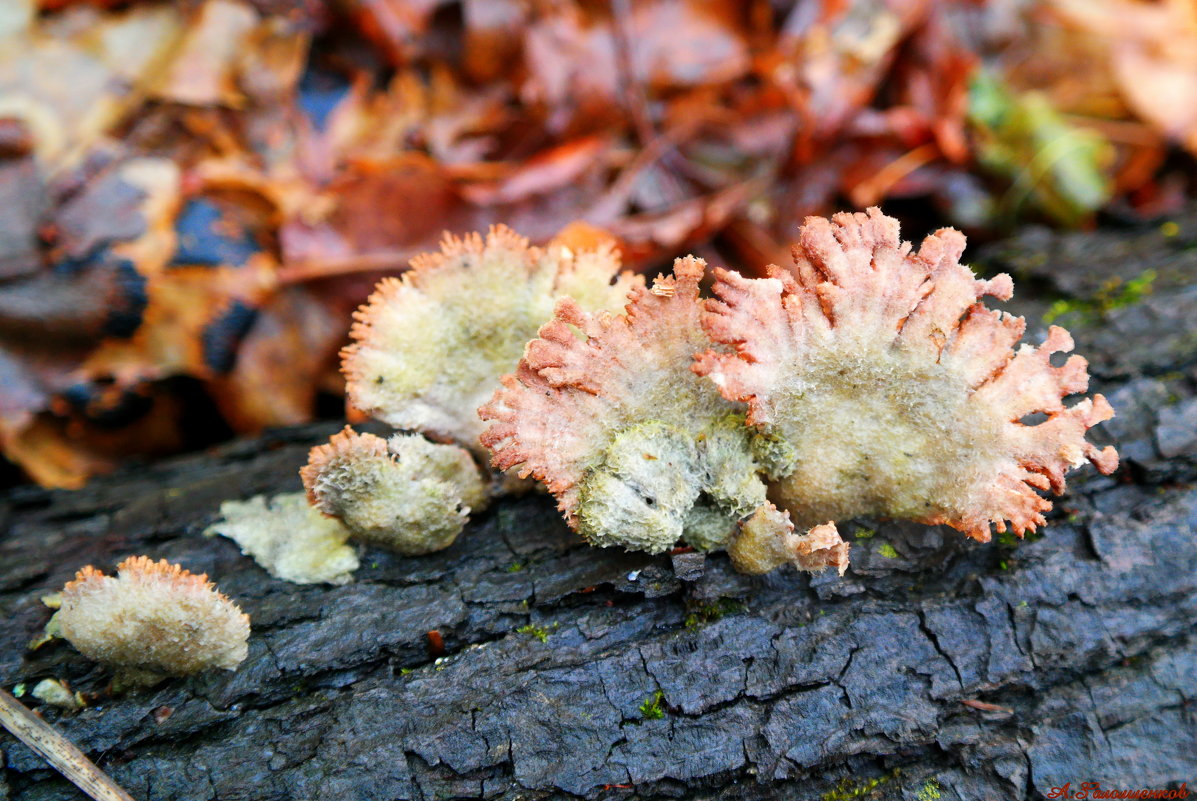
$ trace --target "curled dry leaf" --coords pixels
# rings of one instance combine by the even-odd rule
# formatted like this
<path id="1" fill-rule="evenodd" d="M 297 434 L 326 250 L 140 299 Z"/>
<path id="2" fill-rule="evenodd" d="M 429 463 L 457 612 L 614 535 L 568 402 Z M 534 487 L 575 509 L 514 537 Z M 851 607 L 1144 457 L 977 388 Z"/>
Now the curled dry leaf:
<path id="1" fill-rule="evenodd" d="M 243 58 L 250 35 L 260 21 L 252 7 L 233 0 L 207 0 L 199 8 L 176 44 L 169 66 L 155 77 L 150 89 L 152 96 L 165 101 L 200 106 L 225 105 L 237 107 L 245 102 L 236 85 L 238 61 Z"/>
<path id="2" fill-rule="evenodd" d="M 767 505 L 763 472 L 785 474 L 794 468 L 784 444 L 748 430 L 736 407 L 724 400 L 713 385 L 699 378 L 690 368 L 693 356 L 711 345 L 700 324 L 699 286 L 705 262 L 689 257 L 675 262 L 673 277 L 658 277 L 651 289 L 634 289 L 624 316 L 586 314 L 572 299 L 559 302 L 554 318 L 528 346 L 516 372 L 503 378 L 503 386 L 479 414 L 493 422 L 482 437 L 499 469 L 519 468 L 520 476 L 535 475 L 556 496 L 568 523 L 593 544 L 662 553 L 682 539 L 702 550 L 725 547 L 742 520 Z M 758 529 L 771 522 L 770 534 L 785 538 L 793 528 L 783 514 L 762 518 Z"/>
<path id="3" fill-rule="evenodd" d="M 217 591 L 205 574 L 196 575 L 164 560 L 155 562 L 144 556 L 134 556 L 117 565 L 117 577 L 108 577 L 92 566 L 84 567 L 62 590 L 62 605 L 55 617 L 61 635 L 87 657 L 119 669 L 129 679 L 191 674 L 211 668 L 233 669 L 245 659 L 250 628 L 249 619 L 236 604 Z"/>
<path id="4" fill-rule="evenodd" d="M 481 510 L 487 503 L 486 487 L 470 454 L 458 446 L 432 443 L 417 434 L 397 434 L 388 440 L 369 434 L 358 434 L 347 427 L 325 444 L 312 449 L 308 463 L 300 472 L 311 503 L 329 515 L 339 518 L 358 539 L 410 556 L 438 551 L 451 545 L 464 527 L 471 510 Z"/>
<path id="5" fill-rule="evenodd" d="M 1065 471 L 1089 461 L 1105 474 L 1117 467 L 1114 448 L 1099 450 L 1085 439 L 1086 430 L 1114 414 L 1101 394 L 1066 407 L 1063 398 L 1088 389 L 1087 361 L 1075 355 L 1056 368 L 1051 355 L 1072 350 L 1073 342 L 1065 330 L 1052 326 L 1043 345 L 1014 347 L 1025 329 L 1025 320 L 985 308 L 978 300 L 985 295 L 1008 299 L 1013 285 L 1006 274 L 983 282 L 958 262 L 966 243 L 961 233 L 945 228 L 926 238 L 918 252 L 899 240 L 898 222 L 871 208 L 867 214 L 838 214 L 830 220 L 809 217 L 801 230 L 792 272 L 773 267 L 769 279 L 750 279 L 721 270 L 704 324 L 713 341 L 735 347 L 734 354 L 711 349 L 696 362 L 695 370 L 712 378 L 727 398 L 749 404 L 748 421 L 795 448 L 797 468 L 774 485 L 772 497 L 793 515 L 798 526 L 862 515 L 877 515 L 950 525 L 977 539 L 989 540 L 991 523 L 1004 532 L 1008 523 L 1019 535 L 1042 524 L 1051 504 L 1035 490 L 1063 491 Z M 1035 413 L 1046 418 L 1035 424 L 1022 421 Z"/>
<path id="6" fill-rule="evenodd" d="M 586 309 L 617 309 L 631 287 L 640 284 L 640 278 L 620 272 L 618 255 L 609 247 L 574 253 L 562 247 L 535 248 L 508 228 L 496 226 L 485 239 L 476 234 L 460 239 L 447 236 L 439 253 L 422 255 L 412 260 L 412 269 L 400 278 L 384 279 L 356 318 L 351 334 L 354 341 L 342 354 L 349 399 L 354 406 L 395 427 L 413 429 L 478 450 L 482 424 L 475 411 L 498 387 L 499 377 L 515 368 L 525 344 L 552 315 L 555 299 L 569 295 Z"/>

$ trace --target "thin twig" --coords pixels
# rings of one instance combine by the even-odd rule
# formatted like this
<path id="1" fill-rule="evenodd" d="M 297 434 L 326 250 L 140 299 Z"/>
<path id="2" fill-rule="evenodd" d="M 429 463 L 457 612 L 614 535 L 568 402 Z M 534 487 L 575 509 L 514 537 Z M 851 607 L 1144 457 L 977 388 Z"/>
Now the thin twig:
<path id="1" fill-rule="evenodd" d="M 849 191 L 849 197 L 859 208 L 878 204 L 898 182 L 917 169 L 934 160 L 942 153 L 934 143 L 926 143 L 911 150 L 887 164 L 867 179 L 858 184 Z"/>
<path id="2" fill-rule="evenodd" d="M 980 711 L 998 713 L 1004 715 L 1014 715 L 1014 710 L 1008 707 L 998 705 L 974 699 L 962 699 L 961 703 L 969 707 Z"/>
<path id="3" fill-rule="evenodd" d="M 134 801 L 131 797 L 93 763 L 72 743 L 6 691 L 0 689 L 0 724 L 18 739 L 38 754 L 95 801 Z"/>
<path id="4" fill-rule="evenodd" d="M 349 274 L 368 272 L 399 272 L 406 269 L 411 258 L 419 253 L 416 249 L 369 252 L 340 256 L 291 261 L 283 264 L 275 275 L 281 285 L 302 283 L 307 281 Z"/>
<path id="5" fill-rule="evenodd" d="M 646 146 L 657 137 L 649 111 L 643 84 L 638 81 L 635 72 L 634 56 L 632 52 L 632 39 L 635 35 L 633 15 L 630 0 L 613 0 L 612 34 L 614 39 L 616 62 L 624 104 L 631 118 L 641 145 Z"/>

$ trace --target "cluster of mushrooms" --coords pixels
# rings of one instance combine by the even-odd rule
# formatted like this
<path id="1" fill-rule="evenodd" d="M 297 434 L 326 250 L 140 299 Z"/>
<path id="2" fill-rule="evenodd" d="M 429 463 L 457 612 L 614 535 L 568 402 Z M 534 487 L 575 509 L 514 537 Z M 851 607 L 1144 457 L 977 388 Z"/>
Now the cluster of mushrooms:
<path id="1" fill-rule="evenodd" d="M 1087 363 L 1075 354 L 1056 367 L 1051 356 L 1073 349 L 1068 332 L 1052 326 L 1042 346 L 1019 345 L 1026 321 L 985 307 L 981 297 L 1010 298 L 1013 283 L 1006 274 L 982 281 L 960 263 L 965 237 L 949 228 L 928 236 L 917 251 L 900 239 L 897 221 L 871 208 L 866 213 L 805 220 L 789 268 L 772 266 L 764 279 L 716 268 L 711 299 L 699 297 L 707 266 L 700 259 L 684 257 L 650 285 L 624 270 L 611 246 L 574 252 L 560 245 L 536 248 L 507 228 L 445 241 L 439 253 L 420 256 L 402 277 L 384 279 L 357 315 L 342 362 L 351 406 L 397 430 L 389 439 L 346 429 L 312 451 L 301 473 L 306 493 L 225 503 L 211 532 L 229 536 L 273 575 L 297 582 L 345 582 L 358 565 L 352 539 L 415 556 L 450 546 L 469 518 L 496 496 L 541 486 L 553 495 L 568 525 L 592 545 L 660 553 L 684 544 L 705 552 L 725 549 L 737 571 L 760 574 L 790 563 L 801 570 L 846 569 L 849 551 L 834 522 L 867 515 L 951 526 L 980 541 L 1009 528 L 1020 535 L 1043 524 L 1051 503 L 1039 491 L 1063 492 L 1065 472 L 1088 462 L 1107 475 L 1117 467 L 1117 453 L 1086 441 L 1086 431 L 1114 413 L 1101 394 L 1065 406 L 1065 398 L 1088 389 Z M 115 580 L 86 567 L 64 592 L 58 627 L 84 654 L 120 665 L 111 643 L 96 643 L 99 629 L 143 647 L 146 630 L 167 630 L 172 615 L 210 620 L 195 637 L 209 645 L 188 649 L 193 665 L 154 652 L 149 668 L 168 673 L 233 666 L 243 658 L 249 622 L 203 578 L 143 558 L 126 561 Z M 157 605 L 140 600 L 160 589 Z"/>

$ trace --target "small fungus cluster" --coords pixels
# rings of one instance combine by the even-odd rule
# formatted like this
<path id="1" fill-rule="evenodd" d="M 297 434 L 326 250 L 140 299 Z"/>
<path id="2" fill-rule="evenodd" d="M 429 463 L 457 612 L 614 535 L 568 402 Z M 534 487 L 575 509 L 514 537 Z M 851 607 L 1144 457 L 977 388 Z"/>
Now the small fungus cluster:
<path id="1" fill-rule="evenodd" d="M 358 313 L 342 363 L 350 403 L 378 420 L 406 432 L 385 439 L 347 429 L 313 451 L 301 474 L 310 502 L 326 514 L 340 519 L 356 539 L 410 556 L 447 548 L 461 532 L 470 512 L 483 509 L 489 501 L 489 489 L 473 459 L 486 459 L 478 408 L 499 387 L 501 376 L 515 369 L 527 343 L 550 316 L 557 301 L 568 298 L 580 308 L 617 310 L 642 278 L 620 270 L 619 258 L 610 245 L 575 253 L 563 246 L 536 247 L 501 225 L 485 236 L 447 237 L 439 253 L 418 256 L 403 277 L 384 279 Z M 508 476 L 496 482 L 499 489 L 520 486 Z"/>
<path id="2" fill-rule="evenodd" d="M 594 544 L 661 552 L 681 539 L 701 549 L 726 548 L 738 570 L 757 574 L 789 562 L 804 570 L 846 566 L 848 545 L 839 538 L 833 522 L 867 514 L 950 525 L 981 541 L 1010 525 L 1019 535 L 1042 524 L 1050 503 L 1035 490 L 1064 491 L 1064 472 L 1089 460 L 1107 474 L 1118 464 L 1112 446 L 1100 451 L 1084 440 L 1087 429 L 1113 415 L 1102 395 L 1064 407 L 1064 397 L 1087 389 L 1086 361 L 1075 355 L 1056 368 L 1050 357 L 1073 346 L 1065 330 L 1052 326 L 1042 347 L 1015 347 L 1026 322 L 984 307 L 981 296 L 1009 297 L 1013 288 L 1007 275 L 981 282 L 959 262 L 965 238 L 951 229 L 937 232 L 917 252 L 899 239 L 897 222 L 875 210 L 806 220 L 789 270 L 773 266 L 762 280 L 716 269 L 713 300 L 698 300 L 701 262 L 679 259 L 672 278 L 659 278 L 652 289 L 633 292 L 625 317 L 587 315 L 565 300 L 480 416 L 494 421 L 483 437 L 498 467 L 536 476 L 556 496 L 569 524 Z M 1046 418 L 1034 425 L 1022 421 L 1033 413 Z"/>
<path id="3" fill-rule="evenodd" d="M 248 616 L 209 582 L 206 575 L 196 575 L 163 560 L 156 562 L 138 555 L 118 564 L 116 577 L 107 576 L 92 566 L 84 567 L 62 590 L 61 605 L 52 622 L 58 633 L 89 658 L 117 668 L 119 679 L 128 684 L 151 683 L 165 676 L 182 676 L 214 668 L 232 670 L 245 659 L 250 628 Z"/>
<path id="4" fill-rule="evenodd" d="M 569 524 L 592 544 L 661 553 L 683 540 L 701 551 L 726 548 L 749 518 L 758 536 L 797 546 L 790 522 L 767 499 L 767 480 L 783 477 L 795 468 L 792 451 L 776 438 L 748 427 L 737 407 L 722 396 L 715 384 L 691 370 L 695 357 L 713 345 L 703 327 L 699 283 L 706 271 L 703 261 L 686 257 L 675 262 L 673 277 L 659 277 L 652 287 L 633 290 L 624 315 L 588 314 L 567 298 L 558 304 L 554 318 L 528 346 L 516 372 L 503 378 L 503 386 L 478 414 L 493 422 L 482 437 L 499 469 L 517 468 L 541 481 L 556 496 Z M 753 572 L 765 572 L 759 559 L 737 563 Z"/>
<path id="5" fill-rule="evenodd" d="M 481 510 L 488 502 L 487 489 L 469 452 L 457 446 L 434 443 L 417 434 L 397 434 L 386 440 L 370 434 L 358 434 L 347 428 L 327 443 L 314 449 L 301 473 L 311 503 L 326 514 L 342 520 L 351 533 L 361 540 L 406 555 L 420 555 L 443 549 L 456 539 L 472 510 Z"/>
<path id="6" fill-rule="evenodd" d="M 772 496 L 803 526 L 868 514 L 951 526 L 976 539 L 988 542 L 991 524 L 1001 533 L 1009 525 L 1020 535 L 1045 523 L 1043 513 L 1052 505 L 1035 490 L 1063 492 L 1065 471 L 1090 461 L 1105 474 L 1118 466 L 1113 446 L 1100 451 L 1084 439 L 1089 428 L 1114 414 L 1101 394 L 1065 408 L 1064 397 L 1088 389 L 1087 361 L 1074 355 L 1055 368 L 1051 355 L 1073 349 L 1067 331 L 1053 325 L 1041 347 L 1015 346 L 1025 330 L 1025 320 L 985 308 L 979 299 L 986 294 L 1004 300 L 1012 296 L 1012 280 L 1004 274 L 982 282 L 959 262 L 966 241 L 958 231 L 943 229 L 925 239 L 919 252 L 899 239 L 898 222 L 871 208 L 868 214 L 840 214 L 829 220 L 811 217 L 802 228 L 790 271 L 772 267 L 768 278 L 754 280 L 720 269 L 703 323 L 712 340 L 728 348 L 703 353 L 694 370 L 712 380 L 728 400 L 747 404 L 749 424 L 779 438 L 794 449 L 794 469 L 774 483 Z M 1033 413 L 1046 417 L 1035 425 L 1022 422 Z"/>
<path id="7" fill-rule="evenodd" d="M 344 350 L 342 366 L 351 405 L 395 428 L 417 431 L 441 441 L 454 441 L 481 455 L 478 441 L 484 427 L 475 410 L 492 396 L 501 376 L 514 370 L 527 344 L 549 318 L 558 299 L 571 297 L 584 309 L 619 311 L 630 289 L 643 283 L 640 277 L 620 270 L 620 260 L 610 245 L 575 254 L 563 246 L 535 247 L 506 227 L 496 226 L 486 236 L 446 237 L 439 253 L 419 255 L 400 278 L 385 278 L 357 314 L 350 334 L 354 342 Z"/>

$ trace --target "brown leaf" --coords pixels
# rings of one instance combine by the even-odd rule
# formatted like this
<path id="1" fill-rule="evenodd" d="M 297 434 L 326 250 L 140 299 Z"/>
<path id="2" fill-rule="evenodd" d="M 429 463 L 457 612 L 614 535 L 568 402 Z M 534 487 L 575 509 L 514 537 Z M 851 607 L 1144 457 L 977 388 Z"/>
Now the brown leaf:
<path id="1" fill-rule="evenodd" d="M 261 309 L 237 351 L 235 366 L 228 375 L 215 377 L 209 386 L 223 414 L 238 432 L 256 431 L 266 427 L 300 423 L 312 419 L 317 389 L 324 373 L 336 373 L 336 353 L 346 341 L 352 300 L 333 307 L 319 294 L 305 287 L 286 287 Z"/>
<path id="2" fill-rule="evenodd" d="M 242 267 L 177 267 L 147 278 L 146 289 L 148 300 L 142 324 L 129 339 L 106 339 L 81 365 L 82 374 L 89 378 L 112 378 L 124 386 L 174 375 L 213 376 L 228 372 L 235 359 L 236 348 L 263 299 L 275 284 L 273 262 L 260 253 Z"/>
<path id="3" fill-rule="evenodd" d="M 570 141 L 538 154 L 525 161 L 496 185 L 476 184 L 463 188 L 462 193 L 468 201 L 481 205 L 492 205 L 520 200 L 534 194 L 545 194 L 564 187 L 575 181 L 583 172 L 602 167 L 601 154 L 609 149 L 610 144 L 606 137 L 590 136 Z"/>
<path id="4" fill-rule="evenodd" d="M 245 101 L 235 82 L 236 69 L 243 50 L 259 20 L 254 8 L 235 0 L 206 0 L 200 8 L 197 17 L 190 21 L 173 55 L 169 68 L 158 75 L 151 89 L 152 95 L 163 100 L 197 106 L 225 105 L 238 108 Z"/>
<path id="5" fill-rule="evenodd" d="M 329 201 L 327 212 L 315 219 L 295 219 L 284 222 L 280 231 L 282 248 L 286 262 L 313 262 L 328 258 L 343 258 L 372 253 L 419 250 L 435 242 L 443 229 L 461 230 L 462 205 L 452 183 L 441 167 L 426 157 L 413 153 L 382 162 L 358 162 L 329 186 L 325 194 Z"/>
<path id="6" fill-rule="evenodd" d="M 5 113 L 22 119 L 32 128 L 37 155 L 50 170 L 76 164 L 107 132 L 142 101 L 145 81 L 160 69 L 171 52 L 181 25 L 181 14 L 171 5 L 139 6 L 124 14 L 107 14 L 84 26 L 39 24 L 31 17 L 27 28 L 0 29 L 0 97 L 4 98 Z M 62 16 L 76 19 L 91 12 L 82 8 L 68 10 Z"/>
<path id="7" fill-rule="evenodd" d="M 465 36 L 463 45 L 464 67 L 467 73 L 473 80 L 481 82 L 500 79 L 520 56 L 523 25 L 527 22 L 528 8 L 518 0 L 464 0 L 463 5 Z"/>
<path id="8" fill-rule="evenodd" d="M 630 3 L 630 17 L 621 19 L 573 4 L 561 4 L 529 24 L 525 32 L 524 53 L 530 75 L 523 88 L 524 95 L 560 111 L 572 103 L 600 112 L 613 110 L 603 105 L 624 98 L 628 86 L 648 86 L 660 90 L 730 81 L 748 72 L 749 56 L 742 28 L 741 4 L 727 0 L 659 0 L 655 2 Z M 626 38 L 628 63 L 621 68 L 618 36 Z"/>
<path id="9" fill-rule="evenodd" d="M 403 66 L 419 52 L 419 37 L 426 32 L 433 12 L 447 0 L 341 0 L 341 4 L 358 27 L 381 51 L 389 63 L 395 66 Z"/>
<path id="10" fill-rule="evenodd" d="M 38 227 L 49 203 L 49 199 L 34 158 L 28 154 L 0 160 L 0 260 L 0 280 L 29 275 L 37 270 L 40 263 Z M 18 120 L 0 120 L 0 125 L 8 132 L 14 127 L 27 130 Z"/>

